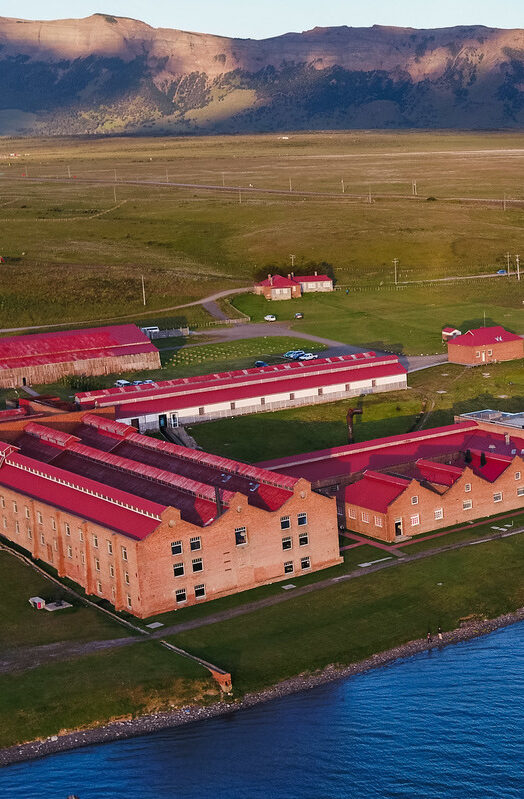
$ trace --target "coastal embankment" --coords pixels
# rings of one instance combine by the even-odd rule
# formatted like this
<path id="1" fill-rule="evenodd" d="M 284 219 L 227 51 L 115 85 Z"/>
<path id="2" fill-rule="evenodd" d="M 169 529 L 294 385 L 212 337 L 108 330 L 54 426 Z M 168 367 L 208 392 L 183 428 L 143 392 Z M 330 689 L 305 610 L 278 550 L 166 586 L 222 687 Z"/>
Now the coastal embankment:
<path id="1" fill-rule="evenodd" d="M 300 674 L 256 693 L 248 693 L 239 699 L 226 699 L 208 706 L 188 705 L 175 710 L 124 720 L 118 720 L 102 726 L 68 732 L 42 740 L 33 741 L 13 746 L 0 751 L 0 767 L 80 747 L 144 735 L 165 729 L 228 714 L 316 687 L 323 684 L 389 665 L 398 660 L 414 656 L 430 649 L 437 649 L 488 634 L 503 627 L 524 621 L 524 606 L 513 612 L 505 614 L 493 619 L 484 619 L 473 617 L 464 621 L 459 628 L 433 637 L 414 640 L 374 655 L 353 664 L 345 665 L 333 664 L 312 673 Z"/>

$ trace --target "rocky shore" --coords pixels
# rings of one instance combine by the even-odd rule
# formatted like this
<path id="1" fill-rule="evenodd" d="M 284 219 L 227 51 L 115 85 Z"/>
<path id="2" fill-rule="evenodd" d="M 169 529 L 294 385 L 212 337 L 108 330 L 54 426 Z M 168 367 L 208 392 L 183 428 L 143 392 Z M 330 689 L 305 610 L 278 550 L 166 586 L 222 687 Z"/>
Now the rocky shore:
<path id="1" fill-rule="evenodd" d="M 221 701 L 208 707 L 190 706 L 124 721 L 113 722 L 103 726 L 73 732 L 27 743 L 0 750 L 0 767 L 80 747 L 148 734 L 159 730 L 216 717 L 241 710 L 330 682 L 390 664 L 399 659 L 409 657 L 431 649 L 457 643 L 488 634 L 498 629 L 524 620 L 524 607 L 493 619 L 473 619 L 462 624 L 458 629 L 442 634 L 442 639 L 435 635 L 429 640 L 419 639 L 380 653 L 348 666 L 330 665 L 319 671 L 290 678 L 260 692 L 245 695 L 242 699 Z"/>

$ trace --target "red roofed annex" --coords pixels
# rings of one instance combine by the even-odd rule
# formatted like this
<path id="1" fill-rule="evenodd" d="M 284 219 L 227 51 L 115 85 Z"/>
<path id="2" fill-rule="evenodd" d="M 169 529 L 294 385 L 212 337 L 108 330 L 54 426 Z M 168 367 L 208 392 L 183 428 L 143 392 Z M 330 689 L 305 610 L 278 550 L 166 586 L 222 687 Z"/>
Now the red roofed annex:
<path id="1" fill-rule="evenodd" d="M 524 414 L 505 414 L 495 411 L 482 411 L 457 417 L 454 425 L 385 438 L 263 463 L 264 468 L 275 469 L 294 477 L 302 476 L 310 480 L 314 488 L 337 496 L 339 512 L 348 529 L 390 542 L 524 507 Z"/>
<path id="2" fill-rule="evenodd" d="M 295 361 L 268 366 L 164 381 L 153 384 L 106 389 L 78 393 L 75 398 L 78 406 L 83 409 L 115 406 L 116 418 L 142 431 L 205 421 L 212 419 L 273 410 L 303 404 L 319 403 L 359 395 L 407 388 L 407 372 L 396 356 L 376 356 L 374 352 L 366 352 L 309 361 Z"/>
<path id="3" fill-rule="evenodd" d="M 141 618 L 211 599 L 340 563 L 335 500 L 314 492 L 307 480 L 288 476 L 141 435 L 135 429 L 98 413 L 74 413 L 33 419 L 11 418 L 0 429 L 0 534 L 56 568 L 59 575 L 79 583 L 89 594 L 97 595 Z"/>
<path id="4" fill-rule="evenodd" d="M 0 389 L 35 384 L 52 383 L 67 375 L 75 374 L 92 375 L 109 374 L 124 371 L 161 368 L 159 352 L 147 337 L 133 324 L 0 338 Z"/>
<path id="5" fill-rule="evenodd" d="M 448 340 L 448 362 L 473 365 L 524 358 L 524 341 L 522 337 L 512 333 L 499 326 L 493 326 L 469 330 L 464 334 L 453 337 Z"/>
<path id="6" fill-rule="evenodd" d="M 267 279 L 255 284 L 254 293 L 258 295 L 262 295 L 268 300 L 286 300 L 300 297 L 303 293 L 316 292 L 326 292 L 333 291 L 333 280 L 327 275 L 323 274 L 319 275 L 316 271 L 313 275 L 300 276 L 296 276 L 292 273 L 288 274 L 287 278 L 279 275 L 268 275 Z"/>

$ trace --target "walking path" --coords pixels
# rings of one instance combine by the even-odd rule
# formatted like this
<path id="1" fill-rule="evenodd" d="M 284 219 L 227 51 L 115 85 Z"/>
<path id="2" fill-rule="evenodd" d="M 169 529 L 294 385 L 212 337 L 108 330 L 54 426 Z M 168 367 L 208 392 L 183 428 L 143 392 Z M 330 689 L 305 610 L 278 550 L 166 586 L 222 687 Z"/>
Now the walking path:
<path id="1" fill-rule="evenodd" d="M 376 542 L 375 546 L 397 556 L 390 559 L 382 560 L 348 573 L 298 587 L 291 591 L 285 591 L 271 596 L 199 618 L 164 627 L 154 632 L 140 631 L 146 633 L 143 638 L 129 637 L 79 643 L 66 641 L 56 644 L 40 646 L 3 652 L 0 661 L 0 673 L 31 669 L 44 663 L 76 657 L 114 648 L 137 644 L 145 640 L 160 639 L 205 626 L 222 622 L 235 618 L 334 586 L 339 583 L 351 580 L 405 563 L 415 562 L 442 553 L 523 533 L 524 527 L 509 531 L 500 531 L 487 535 L 480 541 L 473 540 L 458 542 L 408 555 Z M 371 543 L 367 538 L 358 542 L 358 546 Z M 512 513 L 494 520 L 510 517 Z M 445 535 L 455 531 L 448 532 L 435 535 Z M 346 534 L 350 539 L 354 534 Z M 402 547 L 411 542 L 405 542 Z"/>

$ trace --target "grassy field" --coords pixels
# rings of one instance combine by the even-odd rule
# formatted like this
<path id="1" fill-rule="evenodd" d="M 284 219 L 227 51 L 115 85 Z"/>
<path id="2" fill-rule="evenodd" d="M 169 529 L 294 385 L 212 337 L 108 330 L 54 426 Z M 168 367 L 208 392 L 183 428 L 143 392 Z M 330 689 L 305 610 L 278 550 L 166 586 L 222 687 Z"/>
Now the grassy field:
<path id="1" fill-rule="evenodd" d="M 49 581 L 6 551 L 0 551 L 0 590 L 2 606 L 2 619 L 0 625 L 0 648 L 6 650 L 67 640 L 78 641 L 99 640 L 124 636 L 130 634 L 123 627 L 93 609 L 83 606 L 72 598 L 68 592 Z M 29 604 L 28 599 L 33 596 L 40 596 L 47 601 L 62 599 L 72 603 L 74 607 L 57 612 L 35 611 Z"/>
<path id="2" fill-rule="evenodd" d="M 227 288 L 250 283 L 255 272 L 289 264 L 289 254 L 294 253 L 296 272 L 308 268 L 309 263 L 330 262 L 340 285 L 369 286 L 392 283 L 392 258 L 400 258 L 400 280 L 489 272 L 505 264 L 504 253 L 520 251 L 524 209 L 510 206 L 503 212 L 502 196 L 522 198 L 522 141 L 519 134 L 475 133 L 360 133 L 299 134 L 284 142 L 274 135 L 196 139 L 10 140 L 5 151 L 20 150 L 20 159 L 2 161 L 0 180 L 0 211 L 3 224 L 0 305 L 0 327 L 102 318 L 142 313 L 141 274 L 145 276 L 148 314 Z M 204 191 L 197 184 L 221 184 L 283 190 L 283 195 L 243 194 L 240 205 L 238 192 Z M 437 307 L 470 303 L 471 285 L 462 283 L 448 296 L 437 296 Z M 126 185 L 122 181 L 132 179 L 196 183 L 196 188 L 180 189 L 166 185 Z M 401 333 L 387 326 L 365 334 L 372 340 L 402 342 Z M 499 197 L 499 204 L 472 204 L 444 198 Z M 180 312 L 180 323 L 206 318 L 204 313 L 189 309 Z M 333 197 L 305 197 L 300 191 L 333 192 Z M 412 179 L 418 182 L 418 198 L 409 197 Z M 107 180 L 107 184 L 83 184 L 82 178 Z M 49 178 L 49 182 L 31 183 L 26 176 Z M 517 291 L 508 281 L 507 295 Z M 376 201 L 367 202 L 369 190 Z"/>
<path id="3" fill-rule="evenodd" d="M 486 370 L 450 364 L 434 367 L 410 374 L 408 380 L 409 390 L 349 399 L 335 402 L 220 420 L 194 425 L 189 428 L 192 435 L 205 450 L 233 458 L 255 462 L 336 446 L 347 443 L 346 413 L 349 407 L 361 407 L 363 415 L 355 417 L 355 441 L 362 441 L 407 432 L 419 425 L 431 427 L 453 423 L 455 415 L 485 408 L 495 408 L 508 411 L 520 411 L 524 406 L 524 360 L 486 366 Z"/>
<path id="4" fill-rule="evenodd" d="M 521 536 L 433 556 L 427 560 L 403 565 L 344 583 L 237 618 L 177 635 L 176 642 L 199 656 L 222 662 L 230 671 L 237 691 L 256 690 L 296 674 L 312 671 L 330 663 L 349 664 L 375 653 L 426 635 L 428 628 L 435 631 L 439 624 L 444 631 L 458 627 L 462 619 L 473 616 L 494 617 L 522 606 L 524 599 L 522 572 L 524 565 L 524 543 Z"/>
<path id="5" fill-rule="evenodd" d="M 166 650 L 151 641 L 115 651 L 86 656 L 72 660 L 43 666 L 20 673 L 0 675 L 0 747 L 57 734 L 62 731 L 100 725 L 111 720 L 121 719 L 168 709 L 196 701 L 203 703 L 218 699 L 219 691 L 206 670 L 195 663 Z"/>

